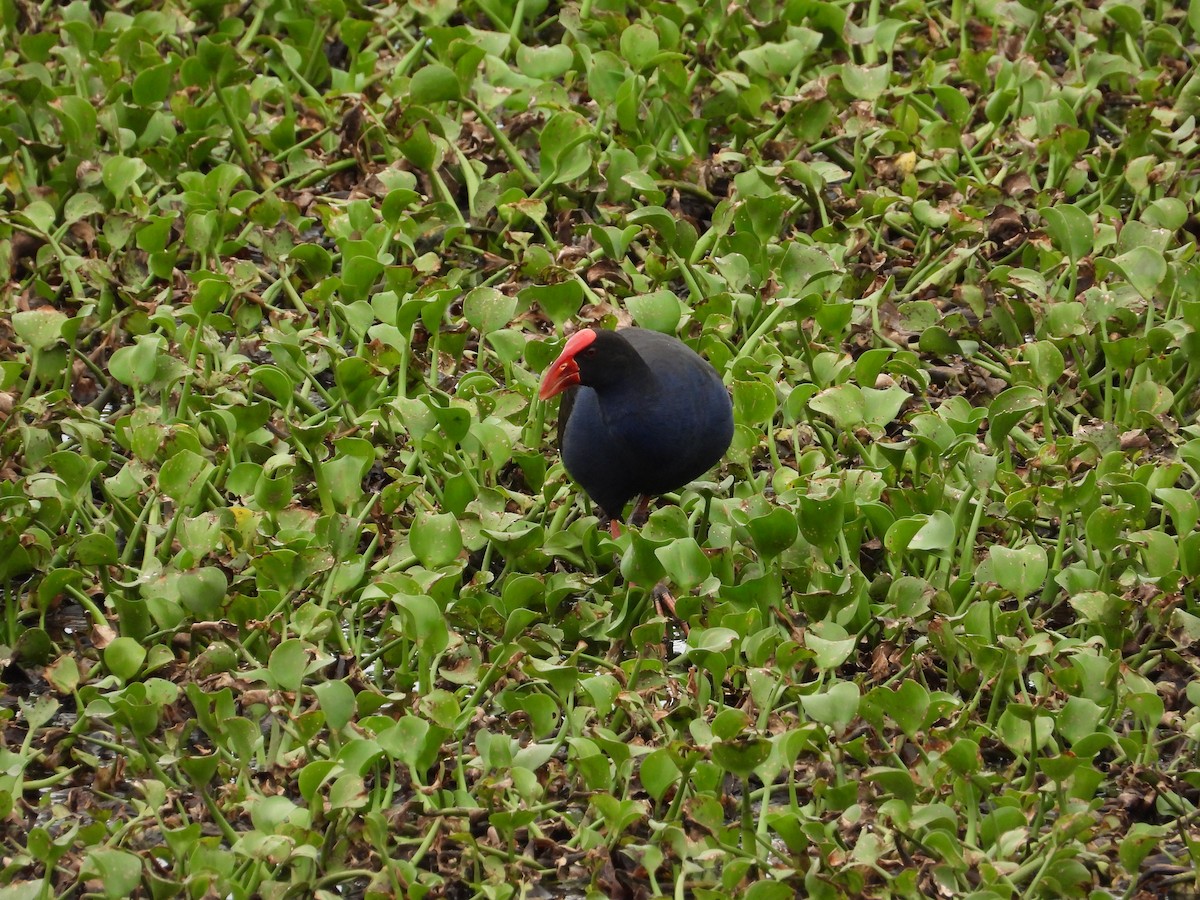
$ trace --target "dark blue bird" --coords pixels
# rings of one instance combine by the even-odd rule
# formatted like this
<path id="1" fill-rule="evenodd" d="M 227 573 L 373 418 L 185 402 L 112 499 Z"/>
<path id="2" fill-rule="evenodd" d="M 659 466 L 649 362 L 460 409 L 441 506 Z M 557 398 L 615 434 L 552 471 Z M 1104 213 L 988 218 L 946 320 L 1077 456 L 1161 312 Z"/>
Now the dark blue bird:
<path id="1" fill-rule="evenodd" d="M 539 396 L 543 401 L 565 391 L 559 414 L 559 442 L 565 469 L 601 509 L 613 526 L 634 496 L 642 498 L 630 519 L 637 525 L 645 519 L 650 498 L 685 486 L 718 463 L 731 443 L 734 428 L 730 395 L 713 367 L 678 339 L 637 327 L 616 331 L 586 329 L 573 334 L 542 380 Z"/>

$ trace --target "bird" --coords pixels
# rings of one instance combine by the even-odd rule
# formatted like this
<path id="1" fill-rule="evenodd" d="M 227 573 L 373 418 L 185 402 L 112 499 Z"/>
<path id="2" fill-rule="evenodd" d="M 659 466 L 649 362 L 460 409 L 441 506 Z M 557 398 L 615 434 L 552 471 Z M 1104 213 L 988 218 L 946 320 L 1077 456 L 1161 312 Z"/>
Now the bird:
<path id="1" fill-rule="evenodd" d="M 635 326 L 616 330 L 582 329 L 573 333 L 542 379 L 538 397 L 544 401 L 562 393 L 558 424 L 558 443 L 566 471 L 599 507 L 614 537 L 619 535 L 619 521 L 630 500 L 640 498 L 629 521 L 636 526 L 645 523 L 651 498 L 683 487 L 715 466 L 729 449 L 733 434 L 733 409 L 729 393 L 713 366 L 676 337 Z"/>

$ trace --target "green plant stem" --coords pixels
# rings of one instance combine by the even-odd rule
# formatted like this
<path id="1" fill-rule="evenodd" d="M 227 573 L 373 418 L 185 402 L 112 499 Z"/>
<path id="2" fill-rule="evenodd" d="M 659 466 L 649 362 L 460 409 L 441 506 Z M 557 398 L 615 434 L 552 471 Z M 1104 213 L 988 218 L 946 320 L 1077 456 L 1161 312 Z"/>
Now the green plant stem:
<path id="1" fill-rule="evenodd" d="M 464 97 L 460 101 L 471 110 L 490 133 L 515 170 L 530 187 L 537 188 L 539 184 L 539 180 L 526 163 L 520 152 L 511 142 L 506 135 L 477 103 L 468 97 Z"/>
<path id="2" fill-rule="evenodd" d="M 265 181 L 256 157 L 251 148 L 242 124 L 237 118 L 221 86 L 214 84 L 213 89 L 223 116 L 229 128 L 229 138 L 242 162 L 243 166 L 261 189 L 269 189 L 269 183 Z"/>

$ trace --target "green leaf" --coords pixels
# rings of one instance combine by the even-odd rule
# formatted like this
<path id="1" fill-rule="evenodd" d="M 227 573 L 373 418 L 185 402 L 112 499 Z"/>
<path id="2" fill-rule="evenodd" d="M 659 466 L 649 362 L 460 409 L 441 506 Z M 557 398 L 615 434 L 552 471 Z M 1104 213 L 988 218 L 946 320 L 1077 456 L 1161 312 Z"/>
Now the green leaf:
<path id="1" fill-rule="evenodd" d="M 162 466 L 158 474 L 158 484 L 163 493 L 176 502 L 187 507 L 194 506 L 199 500 L 204 490 L 204 486 L 214 469 L 212 463 L 190 450 L 183 449 L 166 461 Z"/>
<path id="2" fill-rule="evenodd" d="M 142 872 L 142 861 L 138 855 L 126 851 L 101 847 L 92 847 L 87 849 L 81 868 L 81 875 L 86 879 L 95 879 L 102 894 L 109 898 L 122 898 L 134 896 L 141 884 Z"/>
<path id="3" fill-rule="evenodd" d="M 1074 264 L 1092 251 L 1094 239 L 1094 225 L 1088 214 L 1078 207 L 1068 204 L 1062 204 L 1054 207 L 1044 207 L 1038 211 L 1045 223 L 1047 233 L 1055 247 L 1067 255 L 1068 259 Z"/>
<path id="4" fill-rule="evenodd" d="M 1056 724 L 1057 731 L 1073 745 L 1097 732 L 1104 717 L 1104 709 L 1093 701 L 1083 697 L 1070 697 L 1059 711 Z"/>
<path id="5" fill-rule="evenodd" d="M 890 552 L 899 554 L 911 549 L 934 550 L 944 550 L 953 544 L 953 527 L 948 534 L 944 517 L 949 518 L 944 511 L 938 510 L 934 517 L 921 514 L 897 519 L 888 526 L 884 536 L 884 545 Z M 912 546 L 920 535 L 922 546 L 916 547 Z"/>
<path id="6" fill-rule="evenodd" d="M 665 244 L 669 246 L 675 243 L 677 228 L 675 216 L 661 206 L 646 206 L 633 211 L 626 217 L 626 221 L 632 226 L 641 225 L 648 225 L 655 229 Z M 625 246 L 611 248 L 609 255 L 616 260 L 626 256 Z M 623 239 L 629 234 L 627 230 L 621 234 Z M 635 236 L 640 231 L 634 231 Z"/>
<path id="7" fill-rule="evenodd" d="M 954 546 L 957 530 L 956 524 L 950 515 L 943 510 L 937 510 L 929 516 L 928 521 L 917 531 L 908 544 L 909 549 L 918 550 L 944 550 Z"/>
<path id="8" fill-rule="evenodd" d="M 96 566 L 113 565 L 118 562 L 118 555 L 116 543 L 112 537 L 103 533 L 95 532 L 91 534 L 81 536 L 74 546 L 75 559 L 83 566 Z"/>
<path id="9" fill-rule="evenodd" d="M 409 90 L 409 97 L 413 103 L 423 105 L 437 102 L 458 100 L 462 94 L 460 82 L 454 71 L 441 64 L 429 64 L 418 70 L 413 76 Z"/>
<path id="10" fill-rule="evenodd" d="M 494 288 L 480 287 L 469 292 L 464 299 L 463 304 L 464 316 L 470 324 L 485 335 L 505 327 L 509 324 L 515 314 L 517 301 L 515 297 L 507 296 Z"/>
<path id="11" fill-rule="evenodd" d="M 739 52 L 737 58 L 747 69 L 763 78 L 775 78 L 789 75 L 803 64 L 808 57 L 820 46 L 820 33 L 809 29 L 789 29 L 799 33 L 799 37 L 787 41 L 765 43 Z"/>
<path id="12" fill-rule="evenodd" d="M 969 775 L 979 771 L 982 766 L 979 743 L 968 738 L 959 738 L 949 749 L 944 752 L 943 758 L 952 769 L 959 775 Z"/>
<path id="13" fill-rule="evenodd" d="M 732 707 L 721 710 L 712 720 L 711 729 L 714 736 L 721 740 L 733 740 L 741 735 L 750 724 L 749 714 L 743 709 Z"/>
<path id="14" fill-rule="evenodd" d="M 695 650 L 718 653 L 728 650 L 739 638 L 738 633 L 732 629 L 721 627 L 698 629 L 691 634 L 690 646 Z"/>
<path id="15" fill-rule="evenodd" d="M 850 95 L 858 99 L 873 101 L 878 100 L 888 85 L 891 69 L 889 65 L 867 66 L 861 66 L 848 63 L 842 65 L 841 79 L 843 84 Z"/>
<path id="16" fill-rule="evenodd" d="M 1137 246 L 1112 259 L 1097 263 L 1097 273 L 1101 275 L 1114 269 L 1122 273 L 1144 299 L 1153 300 L 1160 285 L 1167 275 L 1167 263 L 1162 252 L 1148 246 Z"/>
<path id="17" fill-rule="evenodd" d="M 813 662 L 820 671 L 827 671 L 837 669 L 847 660 L 854 649 L 856 642 L 855 638 L 849 635 L 843 627 L 831 622 L 816 623 L 805 635 L 805 645 L 813 654 Z"/>
<path id="18" fill-rule="evenodd" d="M 224 571 L 215 567 L 206 567 L 180 576 L 177 585 L 180 600 L 186 608 L 199 618 L 208 620 L 217 618 L 228 589 L 228 584 Z"/>
<path id="19" fill-rule="evenodd" d="M 800 531 L 808 542 L 816 546 L 827 548 L 831 550 L 838 547 L 839 538 L 843 535 L 843 529 L 846 513 L 846 502 L 839 493 L 825 498 L 802 496 L 798 498 L 799 509 L 798 514 Z"/>
<path id="20" fill-rule="evenodd" d="M 777 399 L 773 388 L 759 381 L 738 381 L 733 382 L 732 390 L 735 418 L 736 422 L 756 428 L 771 425 L 777 407 Z"/>
<path id="21" fill-rule="evenodd" d="M 63 224 L 70 224 L 104 212 L 106 208 L 93 194 L 84 192 L 72 195 L 67 201 L 64 207 L 63 216 Z"/>
<path id="22" fill-rule="evenodd" d="M 747 780 L 754 772 L 769 756 L 772 748 L 771 742 L 763 738 L 754 737 L 733 741 L 719 741 L 712 745 L 712 760 L 723 769 Z"/>
<path id="23" fill-rule="evenodd" d="M 1045 550 L 1039 546 L 1030 544 L 1017 550 L 994 546 L 990 549 L 991 577 L 1003 588 L 1021 600 L 1040 590 L 1044 584 L 1048 569 L 1048 558 Z"/>
<path id="24" fill-rule="evenodd" d="M 860 697 L 859 687 L 853 682 L 835 681 L 822 693 L 800 696 L 801 704 L 806 714 L 814 721 L 829 726 L 840 733 L 852 722 L 857 714 Z"/>
<path id="25" fill-rule="evenodd" d="M 394 602 L 399 612 L 403 626 L 402 633 L 417 644 L 419 653 L 426 658 L 431 658 L 445 649 L 449 642 L 450 636 L 442 610 L 433 598 L 422 594 L 401 594 L 394 597 Z"/>
<path id="26" fill-rule="evenodd" d="M 619 43 L 621 55 L 632 67 L 636 71 L 640 71 L 648 67 L 659 51 L 659 39 L 657 34 L 650 28 L 640 23 L 633 23 L 622 32 Z"/>
<path id="27" fill-rule="evenodd" d="M 311 658 L 306 643 L 297 639 L 289 639 L 282 642 L 272 650 L 267 668 L 275 686 L 282 690 L 294 692 L 299 690 L 303 683 L 304 677 Z"/>
<path id="28" fill-rule="evenodd" d="M 563 44 L 548 46 L 526 46 L 522 44 L 518 46 L 516 53 L 517 66 L 526 76 L 543 80 L 554 80 L 565 74 L 571 67 L 574 60 L 574 53 L 571 48 Z"/>
<path id="29" fill-rule="evenodd" d="M 1118 853 L 1122 865 L 1127 872 L 1139 872 L 1146 857 L 1162 843 L 1174 831 L 1174 824 L 1158 826 L 1143 822 L 1134 822 L 1120 840 Z"/>
<path id="30" fill-rule="evenodd" d="M 1022 352 L 1023 357 L 1030 363 L 1031 372 L 1039 386 L 1045 389 L 1057 383 L 1064 373 L 1065 369 L 1065 360 L 1062 353 L 1056 345 L 1049 341 L 1040 341 L 1026 346 Z"/>
<path id="31" fill-rule="evenodd" d="M 1017 386 L 1004 391 L 993 400 L 988 409 L 989 426 L 988 431 L 988 441 L 994 448 L 1001 448 L 1011 432 L 1029 412 L 1042 406 L 1044 402 L 1041 392 L 1029 386 Z"/>
<path id="32" fill-rule="evenodd" d="M 21 211 L 21 215 L 28 220 L 35 230 L 43 234 L 49 234 L 53 232 L 57 216 L 55 208 L 43 200 L 36 200 L 31 202 Z"/>
<path id="33" fill-rule="evenodd" d="M 1164 507 L 1170 514 L 1175 526 L 1175 532 L 1179 535 L 1186 535 L 1192 532 L 1200 519 L 1200 505 L 1193 494 L 1188 490 L 1167 487 L 1154 490 L 1154 496 L 1161 501 Z"/>
<path id="34" fill-rule="evenodd" d="M 355 711 L 355 696 L 353 690 L 345 681 L 338 680 L 322 681 L 312 687 L 329 725 L 334 731 L 341 731 L 353 718 Z"/>
<path id="35" fill-rule="evenodd" d="M 673 292 L 664 289 L 652 293 L 636 295 L 627 298 L 624 303 L 637 324 L 642 327 L 667 334 L 674 334 L 682 317 L 683 308 L 679 299 Z"/>
<path id="36" fill-rule="evenodd" d="M 408 161 L 417 168 L 428 171 L 434 167 L 439 158 L 439 150 L 431 138 L 427 127 L 424 122 L 417 122 L 408 129 L 397 141 L 397 147 Z"/>
<path id="37" fill-rule="evenodd" d="M 592 126 L 583 118 L 573 113 L 561 112 L 551 117 L 542 130 L 540 138 L 541 171 L 544 178 L 553 173 L 552 183 L 559 184 L 575 180 L 587 172 L 592 166 L 592 150 L 595 138 Z"/>
<path id="38" fill-rule="evenodd" d="M 1013 753 L 1026 755 L 1040 750 L 1053 740 L 1054 721 L 1052 717 L 1033 708 L 1014 702 L 1006 704 L 1000 716 L 997 729 L 1001 739 Z"/>
<path id="39" fill-rule="evenodd" d="M 608 104 L 615 104 L 617 93 L 631 76 L 629 67 L 621 57 L 608 50 L 601 50 L 592 55 L 587 75 L 587 85 L 589 93 L 597 103 Z"/>
<path id="40" fill-rule="evenodd" d="M 962 355 L 962 348 L 958 341 L 954 339 L 946 329 L 936 325 L 925 328 L 921 333 L 919 340 L 919 348 L 922 352 L 931 354 L 944 359 L 948 359 Z"/>
<path id="41" fill-rule="evenodd" d="M 138 674 L 147 656 L 147 650 L 136 640 L 130 637 L 118 637 L 104 648 L 103 655 L 106 668 L 125 683 Z"/>
<path id="42" fill-rule="evenodd" d="M 669 788 L 677 785 L 681 774 L 670 753 L 666 748 L 659 748 L 644 756 L 641 760 L 639 768 L 639 777 L 648 794 L 657 802 L 663 798 Z"/>
<path id="43" fill-rule="evenodd" d="M 754 881 L 742 896 L 744 900 L 792 900 L 796 895 L 795 889 L 779 881 L 765 880 Z"/>
<path id="44" fill-rule="evenodd" d="M 446 406 L 432 405 L 432 412 L 437 423 L 442 429 L 449 440 L 453 443 L 461 443 L 471 430 L 472 422 L 471 413 L 461 406 Z"/>
<path id="45" fill-rule="evenodd" d="M 748 521 L 746 526 L 756 550 L 763 558 L 772 559 L 778 556 L 794 544 L 799 532 L 796 515 L 790 511 L 781 507 L 774 507 L 765 514 L 753 517 Z"/>
<path id="46" fill-rule="evenodd" d="M 98 133 L 97 122 L 97 107 L 86 98 L 66 92 L 54 100 L 61 118 L 63 141 L 78 152 L 95 152 Z"/>
<path id="47" fill-rule="evenodd" d="M 710 576 L 711 568 L 708 558 L 695 540 L 690 537 L 673 540 L 664 547 L 656 548 L 654 552 L 667 575 L 682 591 L 687 592 L 698 586 Z"/>
<path id="48" fill-rule="evenodd" d="M 1088 542 L 1102 554 L 1111 554 L 1124 539 L 1128 516 L 1124 509 L 1110 507 L 1101 507 L 1094 510 L 1088 518 L 1085 527 L 1085 531 Z"/>
<path id="49" fill-rule="evenodd" d="M 1186 204 L 1177 197 L 1161 197 L 1148 204 L 1142 214 L 1141 218 L 1146 224 L 1173 232 L 1183 227 L 1187 220 L 1188 212 Z"/>
<path id="50" fill-rule="evenodd" d="M 103 183 L 118 201 L 122 199 L 145 173 L 147 169 L 146 164 L 140 157 L 113 156 L 104 163 L 101 173 L 101 179 Z"/>
<path id="51" fill-rule="evenodd" d="M 16 311 L 12 315 L 12 326 L 17 336 L 26 347 L 38 351 L 45 350 L 57 344 L 62 338 L 64 326 L 70 320 L 65 314 L 51 307 L 40 307 L 33 310 Z"/>
<path id="52" fill-rule="evenodd" d="M 930 698 L 928 690 L 921 684 L 911 679 L 906 679 L 899 687 L 894 690 L 891 702 L 887 706 L 887 713 L 908 737 L 915 738 L 917 734 L 924 726 L 930 706 Z"/>
<path id="53" fill-rule="evenodd" d="M 120 348 L 114 352 L 110 360 L 110 371 L 117 381 L 130 387 L 150 384 L 156 376 L 159 361 L 160 343 L 152 339 L 140 340 L 135 345 Z"/>
<path id="54" fill-rule="evenodd" d="M 23 630 L 17 640 L 16 647 L 12 648 L 13 659 L 23 666 L 44 666 L 54 651 L 54 644 L 44 629 L 32 626 Z"/>
<path id="55" fill-rule="evenodd" d="M 994 125 L 999 125 L 1007 118 L 1014 102 L 1017 98 L 1018 92 L 1012 88 L 993 91 L 986 102 L 984 109 L 987 120 Z"/>
<path id="56" fill-rule="evenodd" d="M 457 518 L 450 513 L 434 514 L 424 512 L 417 515 L 413 523 L 409 538 L 411 549 L 425 568 L 436 568 L 447 565 L 457 559 L 463 547 L 463 537 Z"/>
<path id="57" fill-rule="evenodd" d="M 147 67 L 137 74 L 133 82 L 132 95 L 135 103 L 141 106 L 155 106 L 164 102 L 170 94 L 174 74 L 176 66 L 173 62 L 166 62 L 159 65 Z"/>
<path id="58" fill-rule="evenodd" d="M 518 300 L 523 304 L 538 306 L 550 319 L 556 329 L 560 329 L 574 316 L 578 313 L 585 297 L 583 287 L 577 279 L 571 279 L 554 284 L 546 285 L 532 285 L 521 290 L 518 295 Z"/>
<path id="59" fill-rule="evenodd" d="M 896 384 L 885 389 L 861 388 L 864 402 L 864 416 L 867 424 L 883 427 L 895 421 L 904 405 L 912 395 Z"/>
<path id="60" fill-rule="evenodd" d="M 830 418 L 838 429 L 850 430 L 862 424 L 865 420 L 865 402 L 862 388 L 848 383 L 825 389 L 810 399 L 809 406 L 812 410 Z"/>

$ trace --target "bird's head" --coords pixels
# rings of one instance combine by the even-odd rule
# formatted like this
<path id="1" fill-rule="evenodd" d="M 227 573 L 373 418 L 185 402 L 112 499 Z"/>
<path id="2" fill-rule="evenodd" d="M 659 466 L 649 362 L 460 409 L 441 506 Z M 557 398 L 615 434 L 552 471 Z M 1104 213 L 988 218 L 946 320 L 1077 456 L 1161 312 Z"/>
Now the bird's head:
<path id="1" fill-rule="evenodd" d="M 600 389 L 619 383 L 630 377 L 645 379 L 649 377 L 644 361 L 620 332 L 588 328 L 578 331 L 569 338 L 562 352 L 546 371 L 539 390 L 539 399 L 546 400 L 574 385 L 585 385 Z"/>
<path id="2" fill-rule="evenodd" d="M 562 352 L 546 371 L 539 390 L 539 399 L 546 400 L 575 385 L 585 385 L 601 391 L 624 384 L 653 382 L 653 375 L 646 363 L 620 330 L 616 331 L 589 328 L 578 331 L 568 339 Z"/>
<path id="3" fill-rule="evenodd" d="M 645 383 L 654 378 L 646 363 L 620 331 L 585 328 L 569 337 L 563 350 L 547 369 L 538 394 L 541 400 L 547 400 L 576 384 L 583 384 L 600 391 L 622 384 L 629 384 L 631 379 L 638 383 Z"/>
<path id="4" fill-rule="evenodd" d="M 593 329 L 585 329 L 577 332 L 569 338 L 563 350 L 546 371 L 539 390 L 539 399 L 546 400 L 560 393 L 569 387 L 581 383 L 580 356 L 586 359 L 594 356 L 597 352 L 596 343 L 599 332 Z"/>

